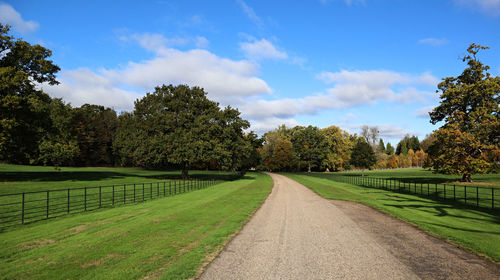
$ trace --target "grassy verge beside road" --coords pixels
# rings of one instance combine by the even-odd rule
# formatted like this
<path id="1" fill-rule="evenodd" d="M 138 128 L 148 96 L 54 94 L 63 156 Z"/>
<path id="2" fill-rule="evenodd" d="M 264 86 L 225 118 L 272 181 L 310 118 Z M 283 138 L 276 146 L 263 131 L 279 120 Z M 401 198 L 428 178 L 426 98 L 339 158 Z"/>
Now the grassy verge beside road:
<path id="1" fill-rule="evenodd" d="M 220 184 L 214 187 L 172 197 L 163 198 L 140 204 L 70 216 L 17 228 L 0 234 L 1 257 L 0 274 L 2 279 L 182 279 L 196 276 L 202 266 L 210 261 L 224 245 L 241 227 L 268 195 L 272 187 L 272 179 L 265 174 L 249 173 L 242 179 Z"/>
<path id="2" fill-rule="evenodd" d="M 484 211 L 463 208 L 455 205 L 418 196 L 393 192 L 380 189 L 367 188 L 334 181 L 328 176 L 339 176 L 335 174 L 303 174 L 283 174 L 306 186 L 325 198 L 345 200 L 360 202 L 409 222 L 434 235 L 453 242 L 481 255 L 485 255 L 495 261 L 500 261 L 500 216 L 498 212 Z M 401 173 L 393 176 L 401 178 Z"/>

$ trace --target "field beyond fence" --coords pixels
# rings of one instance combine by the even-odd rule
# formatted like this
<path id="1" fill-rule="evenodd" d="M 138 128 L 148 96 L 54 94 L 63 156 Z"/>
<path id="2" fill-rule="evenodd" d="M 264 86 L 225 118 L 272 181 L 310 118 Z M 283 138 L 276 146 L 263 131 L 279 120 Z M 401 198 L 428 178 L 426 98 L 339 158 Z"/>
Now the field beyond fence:
<path id="1" fill-rule="evenodd" d="M 214 180 L 196 180 L 173 180 L 151 183 L 122 184 L 109 186 L 87 187 L 51 190 L 0 195 L 0 230 L 17 225 L 58 217 L 69 214 L 90 211 L 106 207 L 111 207 L 119 205 L 141 202 L 167 196 L 171 196 L 209 187 L 218 182 Z"/>
<path id="2" fill-rule="evenodd" d="M 408 182 L 407 179 L 392 179 L 362 176 L 330 176 L 332 180 L 356 185 L 364 187 L 384 189 L 392 191 L 409 193 L 436 199 L 447 200 L 468 207 L 475 207 L 489 209 L 493 210 L 500 209 L 500 189 L 492 187 L 474 186 L 448 184 Z"/>

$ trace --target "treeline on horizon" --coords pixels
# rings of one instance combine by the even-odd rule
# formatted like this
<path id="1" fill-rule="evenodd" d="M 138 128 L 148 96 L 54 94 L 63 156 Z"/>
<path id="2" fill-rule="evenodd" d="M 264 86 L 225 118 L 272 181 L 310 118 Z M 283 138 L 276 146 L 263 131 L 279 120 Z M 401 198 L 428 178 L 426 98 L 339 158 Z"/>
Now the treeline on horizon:
<path id="1" fill-rule="evenodd" d="M 429 166 L 428 156 L 426 152 L 433 140 L 432 135 L 425 138 L 421 143 L 416 136 L 406 136 L 399 142 L 395 148 L 389 143 L 385 145 L 383 139 L 379 138 L 379 132 L 377 127 L 362 126 L 359 134 L 351 134 L 334 125 L 324 128 L 320 128 L 313 126 L 297 126 L 290 129 L 283 125 L 263 135 L 263 146 L 258 150 L 261 157 L 261 164 L 258 169 L 274 171 L 337 171 L 362 168 L 392 168 L 424 166 Z"/>
<path id="2" fill-rule="evenodd" d="M 182 177 L 187 178 L 189 169 L 246 170 L 252 168 L 274 171 L 333 171 L 354 168 L 390 168 L 416 166 L 427 166 L 440 173 L 462 175 L 462 181 L 471 182 L 471 175 L 498 171 L 500 159 L 500 77 L 494 77 L 487 71 L 491 68 L 478 60 L 477 53 L 489 48 L 471 43 L 463 60 L 468 64 L 460 76 L 444 78 L 438 85 L 441 101 L 429 115 L 432 124 L 445 123 L 421 142 L 414 136 L 405 136 L 395 148 L 379 139 L 377 127 L 363 126 L 359 135 L 348 133 L 335 126 L 320 129 L 314 126 L 286 128 L 282 126 L 259 137 L 254 132 L 244 133 L 250 126 L 249 122 L 241 118 L 238 110 L 230 107 L 220 108 L 218 103 L 208 99 L 204 90 L 198 87 L 163 85 L 134 102 L 134 111 L 118 114 L 112 109 L 90 104 L 75 108 L 58 98 L 53 98 L 38 88 L 40 84 L 57 85 L 56 73 L 61 69 L 50 60 L 51 51 L 39 45 L 33 45 L 9 35 L 10 26 L 0 24 L 0 162 L 21 164 L 65 166 L 135 166 L 147 168 L 173 168 L 182 170 Z"/>

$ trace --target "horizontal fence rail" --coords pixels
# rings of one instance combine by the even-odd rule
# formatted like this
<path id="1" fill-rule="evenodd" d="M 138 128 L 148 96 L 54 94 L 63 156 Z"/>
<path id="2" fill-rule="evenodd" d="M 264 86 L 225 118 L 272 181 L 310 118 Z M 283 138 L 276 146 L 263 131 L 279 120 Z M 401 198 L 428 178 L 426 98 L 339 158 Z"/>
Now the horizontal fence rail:
<path id="1" fill-rule="evenodd" d="M 69 214 L 90 211 L 106 207 L 112 207 L 125 204 L 137 203 L 162 197 L 171 196 L 209 187 L 218 182 L 214 180 L 172 180 L 168 181 L 149 183 L 123 184 L 118 185 L 62 189 L 11 194 L 0 195 L 0 230 L 16 225 L 31 223 L 37 221 L 58 217 Z"/>
<path id="2" fill-rule="evenodd" d="M 334 176 L 333 180 L 365 187 L 382 189 L 399 192 L 414 194 L 431 198 L 446 200 L 466 206 L 470 206 L 491 209 L 500 209 L 500 189 L 492 187 L 470 186 L 459 184 L 448 184 L 426 183 L 409 182 L 402 179 L 391 179 L 363 176 Z"/>

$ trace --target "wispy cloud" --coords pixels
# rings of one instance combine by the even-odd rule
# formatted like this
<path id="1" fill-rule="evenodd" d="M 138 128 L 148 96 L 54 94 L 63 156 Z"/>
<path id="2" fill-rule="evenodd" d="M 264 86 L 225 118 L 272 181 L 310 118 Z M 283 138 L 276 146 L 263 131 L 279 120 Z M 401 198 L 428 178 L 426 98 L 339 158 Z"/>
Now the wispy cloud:
<path id="1" fill-rule="evenodd" d="M 479 10 L 484 13 L 491 16 L 500 16 L 500 0 L 454 0 L 455 4 L 461 6 L 466 7 L 470 7 Z"/>
<path id="2" fill-rule="evenodd" d="M 245 14 L 257 27 L 262 28 L 263 28 L 264 25 L 262 20 L 255 12 L 252 7 L 248 6 L 243 0 L 236 0 L 237 4 L 238 3 Z"/>
<path id="3" fill-rule="evenodd" d="M 427 107 L 420 108 L 415 111 L 414 115 L 420 118 L 429 118 L 429 112 L 430 112 L 436 107 L 434 106 L 425 106 Z"/>
<path id="4" fill-rule="evenodd" d="M 337 2 L 341 1 L 345 3 L 345 4 L 349 6 L 356 5 L 366 5 L 366 1 L 364 0 L 319 0 L 320 3 L 324 5 L 328 4 L 332 2 Z"/>
<path id="5" fill-rule="evenodd" d="M 421 39 L 417 42 L 420 44 L 425 44 L 433 46 L 440 46 L 448 44 L 450 42 L 445 38 L 423 38 L 425 39 Z"/>
<path id="6" fill-rule="evenodd" d="M 11 25 L 15 31 L 22 33 L 32 32 L 38 29 L 39 25 L 37 22 L 31 21 L 26 21 L 21 17 L 20 13 L 15 10 L 12 6 L 4 3 L 0 3 L 0 22 Z"/>
<path id="7" fill-rule="evenodd" d="M 288 55 L 285 51 L 281 51 L 276 48 L 271 42 L 265 39 L 255 40 L 251 42 L 246 42 L 240 43 L 240 48 L 248 59 L 254 60 L 267 59 L 287 59 Z"/>

